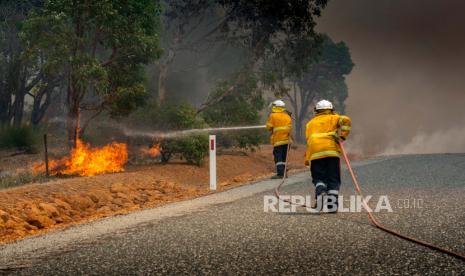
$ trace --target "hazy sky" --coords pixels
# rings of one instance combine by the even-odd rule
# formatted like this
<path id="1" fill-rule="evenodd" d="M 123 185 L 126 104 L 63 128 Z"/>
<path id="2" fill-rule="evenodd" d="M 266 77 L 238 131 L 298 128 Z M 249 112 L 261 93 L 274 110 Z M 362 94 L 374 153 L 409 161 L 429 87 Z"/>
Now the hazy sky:
<path id="1" fill-rule="evenodd" d="M 362 146 L 365 151 L 385 151 L 388 146 L 390 152 L 435 152 L 439 151 L 458 152 L 465 152 L 465 1 L 455 0 L 331 0 L 319 23 L 318 30 L 327 33 L 336 41 L 345 41 L 349 46 L 355 66 L 347 81 L 349 88 L 349 98 L 347 102 L 347 112 L 353 119 L 354 141 L 352 146 Z"/>

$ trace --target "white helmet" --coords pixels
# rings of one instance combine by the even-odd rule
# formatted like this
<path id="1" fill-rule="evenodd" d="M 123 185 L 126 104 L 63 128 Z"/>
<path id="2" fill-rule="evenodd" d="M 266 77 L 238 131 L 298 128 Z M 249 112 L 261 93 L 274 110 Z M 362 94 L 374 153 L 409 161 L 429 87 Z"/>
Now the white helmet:
<path id="1" fill-rule="evenodd" d="M 333 109 L 333 105 L 330 101 L 326 100 L 322 100 L 318 102 L 315 107 L 315 110 L 325 110 L 329 109 L 331 110 Z"/>
<path id="2" fill-rule="evenodd" d="M 277 100 L 273 102 L 272 105 L 272 106 L 281 107 L 285 107 L 285 102 L 281 100 Z"/>

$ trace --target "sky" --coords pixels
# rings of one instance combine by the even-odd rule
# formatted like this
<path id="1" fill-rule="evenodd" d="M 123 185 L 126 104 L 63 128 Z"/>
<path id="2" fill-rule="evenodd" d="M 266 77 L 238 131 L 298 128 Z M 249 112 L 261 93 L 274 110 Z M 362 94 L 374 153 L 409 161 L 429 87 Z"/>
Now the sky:
<path id="1" fill-rule="evenodd" d="M 318 21 L 317 31 L 328 33 L 334 41 L 343 41 L 349 46 L 355 66 L 352 72 L 347 78 L 349 97 L 346 102 L 347 114 L 353 119 L 353 136 L 350 145 L 352 150 L 367 153 L 389 154 L 410 153 L 465 152 L 465 1 L 455 0 L 331 0 Z"/>

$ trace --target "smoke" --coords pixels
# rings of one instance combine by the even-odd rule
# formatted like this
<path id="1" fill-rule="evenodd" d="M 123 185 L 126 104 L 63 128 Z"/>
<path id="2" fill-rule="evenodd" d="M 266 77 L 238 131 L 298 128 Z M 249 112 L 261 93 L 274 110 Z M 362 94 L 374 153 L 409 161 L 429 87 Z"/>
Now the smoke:
<path id="1" fill-rule="evenodd" d="M 412 0 L 408 1 L 396 0 L 355 0 L 351 1 L 335 0 L 330 2 L 321 19 L 318 26 L 319 31 L 328 33 L 335 41 L 345 41 L 349 46 L 355 65 L 354 69 L 347 79 L 349 90 L 349 96 L 346 109 L 353 122 L 353 148 L 370 154 L 391 153 L 464 152 L 465 149 L 460 141 L 465 123 L 465 68 L 463 64 L 465 57 L 465 18 L 462 11 L 465 10 L 465 1 L 453 0 L 438 1 L 432 0 Z"/>
<path id="2" fill-rule="evenodd" d="M 411 154 L 443 153 L 461 153 L 465 152 L 465 135 L 465 127 L 460 128 L 454 128 L 443 131 L 439 131 L 432 133 L 420 133 L 414 136 L 411 141 L 403 145 L 399 145 L 399 143 L 392 145 L 388 145 L 387 149 L 381 154 L 384 155 Z"/>
<path id="3" fill-rule="evenodd" d="M 345 147 L 345 148 L 351 155 L 355 156 L 359 156 L 361 157 L 367 154 L 366 151 L 363 146 L 364 145 L 363 136 L 359 135 L 350 135 L 350 139 L 349 139 L 344 143 Z"/>

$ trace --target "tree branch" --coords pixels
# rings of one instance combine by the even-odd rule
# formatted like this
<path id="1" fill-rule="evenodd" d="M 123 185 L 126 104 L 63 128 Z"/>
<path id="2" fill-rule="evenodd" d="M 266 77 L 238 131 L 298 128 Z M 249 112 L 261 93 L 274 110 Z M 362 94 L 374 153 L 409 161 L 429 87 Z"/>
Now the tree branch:
<path id="1" fill-rule="evenodd" d="M 105 67 L 109 65 L 113 62 L 114 62 L 115 59 L 118 52 L 117 48 L 115 47 L 114 47 L 110 56 L 108 60 L 100 65 L 103 67 Z"/>
<path id="2" fill-rule="evenodd" d="M 241 77 L 238 77 L 238 78 L 235 83 L 228 88 L 225 92 L 218 97 L 214 98 L 212 98 L 201 105 L 201 107 L 196 111 L 196 115 L 200 114 L 202 112 L 207 108 L 210 106 L 215 104 L 221 101 L 232 92 L 234 91 L 236 87 L 240 82 Z M 242 76 L 244 73 L 240 75 Z"/>
<path id="3" fill-rule="evenodd" d="M 42 80 L 43 76 L 42 72 L 41 74 L 40 72 L 28 85 L 24 87 L 25 91 L 29 94 L 30 90 Z"/>
<path id="4" fill-rule="evenodd" d="M 220 28 L 224 26 L 224 24 L 228 21 L 231 16 L 231 14 L 225 16 L 223 20 L 222 20 L 213 28 L 209 31 L 193 42 L 192 41 L 191 45 L 195 45 L 199 43 L 204 41 L 219 30 L 220 30 Z"/>
<path id="5" fill-rule="evenodd" d="M 89 125 L 91 121 L 101 114 L 104 110 L 104 104 L 102 103 L 99 109 L 90 117 L 86 120 L 86 121 L 82 126 L 80 130 L 81 136 L 84 133 L 86 129 Z"/>
<path id="6" fill-rule="evenodd" d="M 248 72 L 246 69 L 239 74 L 234 84 L 229 87 L 225 92 L 218 97 L 207 100 L 207 102 L 203 103 L 197 111 L 196 114 L 197 115 L 204 111 L 208 107 L 221 101 L 227 96 L 233 92 L 238 84 L 239 84 Z M 259 49 L 264 41 L 265 37 L 262 37 L 257 43 L 252 51 L 256 54 L 255 55 L 253 59 L 245 68 L 253 68 L 255 64 L 256 64 L 258 60 L 258 56 L 257 54 Z"/>

